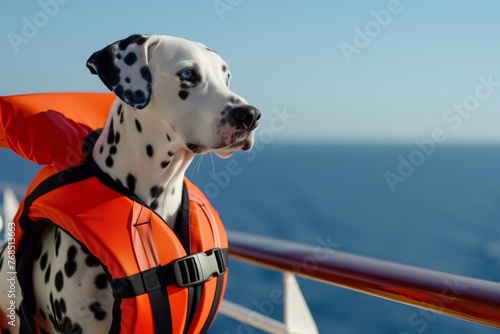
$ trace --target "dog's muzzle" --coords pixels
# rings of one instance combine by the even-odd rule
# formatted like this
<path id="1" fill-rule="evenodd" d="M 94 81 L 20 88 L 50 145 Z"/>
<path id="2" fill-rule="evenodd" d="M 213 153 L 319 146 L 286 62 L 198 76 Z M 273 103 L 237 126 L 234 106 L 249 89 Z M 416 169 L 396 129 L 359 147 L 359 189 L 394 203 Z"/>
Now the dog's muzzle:
<path id="1" fill-rule="evenodd" d="M 235 107 L 226 107 L 222 113 L 225 116 L 220 120 L 218 133 L 220 134 L 219 142 L 213 148 L 216 154 L 222 157 L 228 157 L 234 152 L 240 149 L 246 151 L 250 150 L 253 145 L 254 139 L 254 135 L 253 131 L 257 128 L 261 113 L 258 109 L 250 105 L 242 105 Z"/>
<path id="2" fill-rule="evenodd" d="M 242 106 L 236 107 L 230 110 L 229 113 L 231 119 L 228 123 L 239 129 L 245 130 L 250 132 L 254 130 L 257 126 L 258 120 L 260 119 L 261 115 L 260 111 L 256 108 L 250 105 Z"/>

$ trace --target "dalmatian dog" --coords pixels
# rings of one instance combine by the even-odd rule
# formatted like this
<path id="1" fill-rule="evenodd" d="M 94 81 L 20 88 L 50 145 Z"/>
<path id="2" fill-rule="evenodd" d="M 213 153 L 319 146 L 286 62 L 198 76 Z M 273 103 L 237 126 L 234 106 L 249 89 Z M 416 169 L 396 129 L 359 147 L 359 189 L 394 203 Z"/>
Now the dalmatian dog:
<path id="1" fill-rule="evenodd" d="M 145 35 L 133 35 L 95 52 L 88 60 L 87 65 L 117 97 L 111 109 L 105 126 L 95 144 L 92 155 L 98 166 L 112 178 L 132 191 L 169 223 L 175 220 L 181 202 L 184 173 L 196 154 L 212 152 L 223 158 L 229 157 L 234 151 L 251 149 L 254 139 L 253 130 L 257 127 L 260 111 L 229 89 L 231 75 L 228 66 L 218 54 L 203 44 L 169 36 Z M 40 236 L 33 265 L 33 282 L 37 309 L 35 320 L 44 333 L 108 333 L 111 324 L 113 294 L 99 261 L 85 251 L 68 235 L 56 227 L 49 227 Z M 3 278 L 0 282 L 0 308 L 4 313 L 9 305 L 7 281 Z M 4 332 L 16 333 L 19 329 L 19 316 L 14 326 L 9 326 L 7 318 L 3 314 L 1 324 Z M 0 277 L 7 277 L 7 259 L 4 245 L 0 260 Z M 17 286 L 17 308 L 22 294 Z"/>

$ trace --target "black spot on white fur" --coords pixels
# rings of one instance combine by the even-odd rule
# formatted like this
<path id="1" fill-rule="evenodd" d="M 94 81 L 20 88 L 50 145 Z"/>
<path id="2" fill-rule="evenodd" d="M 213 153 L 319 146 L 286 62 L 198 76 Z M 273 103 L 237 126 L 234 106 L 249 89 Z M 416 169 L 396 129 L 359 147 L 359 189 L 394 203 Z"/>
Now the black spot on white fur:
<path id="1" fill-rule="evenodd" d="M 151 73 L 149 67 L 145 66 L 143 67 L 142 67 L 140 71 L 141 75 L 141 76 L 145 81 L 150 82 L 152 81 L 152 78 Z"/>
<path id="2" fill-rule="evenodd" d="M 130 52 L 125 56 L 124 61 L 127 65 L 132 66 L 137 60 L 137 56 L 134 52 Z M 130 81 L 130 78 L 129 79 Z"/>
<path id="3" fill-rule="evenodd" d="M 53 294 L 54 293 L 50 292 L 49 297 L 50 304 L 51 308 L 53 314 L 55 314 L 55 308 Z M 53 323 L 54 324 L 55 324 L 54 320 Z M 51 314 L 50 316 L 52 316 Z M 52 319 L 51 320 L 52 322 Z"/>
<path id="4" fill-rule="evenodd" d="M 135 121 L 136 128 L 138 132 L 142 132 L 142 126 L 138 120 L 136 118 Z"/>
<path id="5" fill-rule="evenodd" d="M 114 164 L 114 161 L 112 157 L 110 156 L 107 157 L 105 162 L 107 167 L 112 168 Z"/>
<path id="6" fill-rule="evenodd" d="M 183 100 L 186 100 L 189 95 L 189 92 L 185 90 L 183 90 L 179 91 L 179 95 L 178 93 L 179 97 Z"/>
<path id="7" fill-rule="evenodd" d="M 152 145 L 148 144 L 146 147 L 146 152 L 149 157 L 153 157 L 154 153 L 154 151 Z"/>
<path id="8" fill-rule="evenodd" d="M 65 316 L 59 324 L 59 326 L 55 328 L 59 328 L 61 333 L 81 334 L 83 333 L 83 329 L 82 328 L 77 322 L 73 322 L 68 316 Z"/>
<path id="9" fill-rule="evenodd" d="M 136 181 L 136 176 L 135 178 L 132 174 L 128 174 L 126 180 L 127 187 L 132 191 L 134 192 L 135 191 Z"/>
<path id="10" fill-rule="evenodd" d="M 89 250 L 85 248 L 81 248 L 82 252 L 86 254 L 87 256 L 85 260 L 85 264 L 89 267 L 96 267 L 101 265 L 100 261 L 88 251 Z"/>
<path id="11" fill-rule="evenodd" d="M 123 111 L 123 107 L 120 103 L 117 109 L 117 113 L 119 117 L 122 113 Z"/>
<path id="12" fill-rule="evenodd" d="M 60 301 L 60 305 L 61 311 L 62 313 L 66 313 L 67 312 L 67 308 L 66 303 L 64 298 L 61 298 Z"/>
<path id="13" fill-rule="evenodd" d="M 45 270 L 47 263 L 48 256 L 47 252 L 44 252 L 42 256 L 41 255 L 40 263 L 40 267 L 42 271 Z"/>
<path id="14" fill-rule="evenodd" d="M 55 314 L 57 319 L 62 319 L 63 317 L 63 315 L 61 309 L 59 300 L 56 299 L 54 302 Z"/>
<path id="15" fill-rule="evenodd" d="M 145 36 L 137 34 L 135 34 L 130 36 L 125 39 L 121 40 L 118 44 L 119 49 L 123 51 L 126 50 L 126 49 L 129 45 L 134 44 L 140 45 L 144 44 L 147 38 Z"/>
<path id="16" fill-rule="evenodd" d="M 99 321 L 101 321 L 105 319 L 107 315 L 102 306 L 99 302 L 93 302 L 89 307 L 89 308 L 92 312 L 94 314 L 94 318 Z"/>
<path id="17" fill-rule="evenodd" d="M 150 194 L 152 198 L 156 198 L 160 197 L 164 190 L 164 188 L 156 185 L 150 188 Z"/>
<path id="18" fill-rule="evenodd" d="M 102 273 L 96 276 L 94 280 L 94 283 L 97 288 L 101 290 L 107 288 L 108 284 L 108 280 L 107 279 L 106 274 Z"/>
<path id="19" fill-rule="evenodd" d="M 68 248 L 67 255 L 67 259 L 64 268 L 65 273 L 68 278 L 72 277 L 75 272 L 76 272 L 77 268 L 77 262 L 75 261 L 77 252 L 77 248 L 75 246 L 71 246 Z"/>
<path id="20" fill-rule="evenodd" d="M 161 163 L 161 167 L 164 168 L 168 167 L 168 166 L 170 162 L 171 161 L 162 161 Z"/>
<path id="21" fill-rule="evenodd" d="M 114 128 L 113 119 L 111 119 L 108 131 L 107 142 L 110 145 L 114 143 Z"/>
<path id="22" fill-rule="evenodd" d="M 49 282 L 51 270 L 51 264 L 49 263 L 45 272 L 44 279 L 45 284 L 47 284 Z"/>
<path id="23" fill-rule="evenodd" d="M 55 287 L 58 292 L 61 292 L 64 286 L 64 279 L 62 271 L 59 270 L 56 274 L 55 277 L 55 282 L 54 280 Z"/>
<path id="24" fill-rule="evenodd" d="M 92 255 L 90 255 L 86 257 L 85 262 L 87 266 L 92 267 L 96 267 L 101 265 L 100 261 L 95 257 Z"/>
<path id="25" fill-rule="evenodd" d="M 133 101 L 130 103 L 142 103 L 146 100 L 146 96 L 144 92 L 141 90 L 137 90 L 133 91 L 133 90 L 128 89 L 124 91 L 123 96 L 124 96 L 126 101 Z"/>

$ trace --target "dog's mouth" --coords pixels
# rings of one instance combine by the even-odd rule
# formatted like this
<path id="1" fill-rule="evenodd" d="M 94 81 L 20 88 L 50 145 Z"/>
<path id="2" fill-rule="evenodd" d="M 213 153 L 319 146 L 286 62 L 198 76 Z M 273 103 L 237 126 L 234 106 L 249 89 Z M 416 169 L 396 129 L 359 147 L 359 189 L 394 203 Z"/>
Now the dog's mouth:
<path id="1" fill-rule="evenodd" d="M 222 132 L 222 136 L 220 138 L 219 143 L 211 147 L 204 146 L 199 144 L 191 143 L 187 143 L 186 146 L 190 151 L 196 154 L 202 154 L 206 153 L 210 151 L 214 152 L 218 157 L 224 158 L 228 157 L 238 150 L 248 151 L 252 148 L 254 141 L 254 135 L 253 131 L 241 130 L 236 131 L 232 131 L 229 136 L 227 132 Z"/>
<path id="2" fill-rule="evenodd" d="M 237 141 L 236 141 L 232 144 L 224 148 L 238 150 L 240 149 L 244 151 L 247 151 L 251 149 L 253 145 L 253 138 L 249 139 L 248 137 L 241 140 Z"/>
<path id="3" fill-rule="evenodd" d="M 209 151 L 213 151 L 214 153 L 231 154 L 239 150 L 247 151 L 251 149 L 254 141 L 253 137 L 253 133 L 249 133 L 251 134 L 233 136 L 228 145 L 226 140 L 222 140 L 221 143 L 211 148 L 207 147 L 197 144 L 191 143 L 187 143 L 186 146 L 190 151 L 196 154 L 203 154 Z"/>
<path id="4" fill-rule="evenodd" d="M 188 149 L 192 152 L 196 154 L 201 154 L 206 152 L 203 151 L 206 151 L 206 148 L 198 144 L 192 143 L 187 143 L 186 145 Z"/>
<path id="5" fill-rule="evenodd" d="M 221 142 L 218 148 L 224 148 L 236 150 L 241 149 L 245 151 L 250 150 L 253 144 L 254 138 L 254 132 L 255 126 L 252 130 L 240 129 L 229 126 L 225 126 L 221 128 Z"/>
<path id="6" fill-rule="evenodd" d="M 187 148 L 192 152 L 196 154 L 203 154 L 211 151 L 223 158 L 228 157 L 235 152 L 240 150 L 244 151 L 248 151 L 252 148 L 254 141 L 254 131 L 257 127 L 260 116 L 260 112 L 256 109 L 252 107 L 250 108 L 233 108 L 223 112 L 225 117 L 220 120 L 216 123 L 215 144 L 204 145 L 191 142 L 186 144 Z M 228 111 L 232 113 L 231 115 L 227 116 Z"/>
<path id="7" fill-rule="evenodd" d="M 228 146 L 221 147 L 213 150 L 213 151 L 218 157 L 223 158 L 227 158 L 233 154 L 235 152 L 241 150 L 245 151 L 249 151 L 252 148 L 253 144 L 253 138 L 246 138 L 246 139 L 234 143 Z"/>

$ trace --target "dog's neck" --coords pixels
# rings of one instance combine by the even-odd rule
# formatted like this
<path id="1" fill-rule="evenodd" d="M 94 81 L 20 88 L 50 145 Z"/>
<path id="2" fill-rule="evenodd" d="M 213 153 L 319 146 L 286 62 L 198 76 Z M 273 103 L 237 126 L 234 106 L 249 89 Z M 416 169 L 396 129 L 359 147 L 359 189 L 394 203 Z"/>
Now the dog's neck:
<path id="1" fill-rule="evenodd" d="M 158 121 L 157 117 L 147 116 L 149 110 L 136 110 L 118 100 L 117 100 L 112 107 L 105 126 L 93 149 L 93 158 L 98 166 L 115 180 L 131 190 L 166 221 L 171 222 L 175 220 L 182 200 L 183 180 L 185 172 L 195 154 L 186 149 L 182 142 L 176 134 L 172 125 Z"/>

